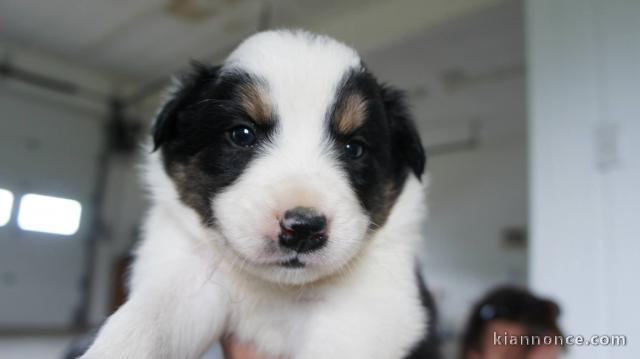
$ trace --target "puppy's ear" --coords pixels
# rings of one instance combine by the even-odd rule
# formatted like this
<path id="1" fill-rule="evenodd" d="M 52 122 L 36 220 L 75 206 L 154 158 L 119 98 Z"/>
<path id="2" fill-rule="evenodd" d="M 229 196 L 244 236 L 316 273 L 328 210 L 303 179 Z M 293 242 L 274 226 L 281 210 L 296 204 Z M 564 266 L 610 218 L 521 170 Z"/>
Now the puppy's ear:
<path id="1" fill-rule="evenodd" d="M 176 112 L 178 101 L 174 98 L 165 103 L 155 120 L 152 127 L 153 151 L 155 151 L 171 137 L 175 135 L 177 116 Z"/>
<path id="2" fill-rule="evenodd" d="M 410 115 L 402 92 L 386 85 L 381 85 L 381 94 L 385 109 L 390 125 L 392 145 L 393 150 L 399 165 L 407 167 L 420 179 L 424 171 L 426 163 L 426 156 L 417 130 L 414 122 Z"/>
<path id="3" fill-rule="evenodd" d="M 170 99 L 165 103 L 155 119 L 152 128 L 152 136 L 154 144 L 153 150 L 156 150 L 169 141 L 177 136 L 179 127 L 179 112 L 187 106 L 191 100 L 196 97 L 198 93 L 202 88 L 204 84 L 217 79 L 220 68 L 219 66 L 213 67 L 193 62 L 191 73 L 177 80 L 177 88 L 172 94 Z"/>

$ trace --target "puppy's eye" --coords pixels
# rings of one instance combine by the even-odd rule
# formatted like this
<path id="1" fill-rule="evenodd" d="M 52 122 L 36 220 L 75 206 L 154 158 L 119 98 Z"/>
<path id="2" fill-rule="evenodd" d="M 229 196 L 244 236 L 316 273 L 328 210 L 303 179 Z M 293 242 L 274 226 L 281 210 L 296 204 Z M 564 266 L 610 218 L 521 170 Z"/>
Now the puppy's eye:
<path id="1" fill-rule="evenodd" d="M 356 140 L 351 140 L 345 144 L 344 151 L 347 157 L 351 159 L 356 159 L 361 158 L 364 153 L 365 149 L 363 144 L 360 142 Z"/>
<path id="2" fill-rule="evenodd" d="M 230 138 L 232 142 L 238 146 L 243 147 L 249 147 L 255 144 L 257 138 L 254 132 L 249 127 L 243 126 L 239 126 L 232 129 L 229 133 Z"/>

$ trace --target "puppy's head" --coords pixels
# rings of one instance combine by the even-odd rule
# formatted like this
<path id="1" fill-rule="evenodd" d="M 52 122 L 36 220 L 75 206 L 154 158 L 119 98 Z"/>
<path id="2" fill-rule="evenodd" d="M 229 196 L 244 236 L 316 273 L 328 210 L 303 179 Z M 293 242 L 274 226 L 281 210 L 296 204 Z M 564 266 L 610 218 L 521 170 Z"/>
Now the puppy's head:
<path id="1" fill-rule="evenodd" d="M 329 38 L 302 32 L 273 31 L 255 34 L 239 46 L 221 67 L 197 66 L 194 73 L 184 79 L 159 114 L 154 127 L 154 147 L 160 151 L 165 171 L 174 184 L 181 202 L 198 214 L 204 227 L 217 232 L 227 250 L 250 272 L 264 279 L 281 283 L 299 284 L 313 281 L 340 271 L 362 250 L 372 233 L 383 226 L 408 175 L 422 175 L 425 158 L 419 138 L 399 93 L 379 83 L 363 66 L 356 52 L 350 48 Z"/>

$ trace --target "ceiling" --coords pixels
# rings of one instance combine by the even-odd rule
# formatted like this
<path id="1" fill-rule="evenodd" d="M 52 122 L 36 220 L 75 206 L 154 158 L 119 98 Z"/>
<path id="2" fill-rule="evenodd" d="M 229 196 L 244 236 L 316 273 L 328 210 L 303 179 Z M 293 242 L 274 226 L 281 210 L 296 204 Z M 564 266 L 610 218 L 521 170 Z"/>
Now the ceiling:
<path id="1" fill-rule="evenodd" d="M 366 52 L 381 48 L 427 29 L 504 1 L 500 0 L 326 0 L 322 1 L 312 0 L 143 0 L 0 0 L 0 42 L 21 48 L 41 51 L 77 65 L 122 77 L 144 80 L 166 75 L 177 71 L 190 59 L 218 61 L 240 40 L 260 28 L 273 27 L 301 27 L 335 36 Z"/>
<path id="2" fill-rule="evenodd" d="M 526 100 L 524 12 L 521 1 L 512 1 L 503 5 L 484 9 L 469 16 L 452 20 L 438 27 L 420 32 L 384 48 L 368 53 L 368 64 L 381 79 L 408 91 L 409 99 L 427 142 L 432 143 L 458 141 L 468 136 L 472 126 L 479 126 L 483 139 L 511 136 L 515 134 L 523 135 L 526 130 Z"/>
<path id="3" fill-rule="evenodd" d="M 522 2 L 517 0 L 403 0 L 387 1 L 365 0 L 274 0 L 268 1 L 234 0 L 0 0 L 0 44 L 10 44 L 12 48 L 35 50 L 83 69 L 89 69 L 115 78 L 132 80 L 133 88 L 180 71 L 191 59 L 218 62 L 241 40 L 261 27 L 300 27 L 334 36 L 356 47 L 367 63 L 381 79 L 408 91 L 413 109 L 428 143 L 449 142 L 463 139 L 469 135 L 471 124 L 480 124 L 484 134 L 495 136 L 525 132 L 524 26 Z M 157 104 L 152 96 L 141 113 L 149 119 Z"/>

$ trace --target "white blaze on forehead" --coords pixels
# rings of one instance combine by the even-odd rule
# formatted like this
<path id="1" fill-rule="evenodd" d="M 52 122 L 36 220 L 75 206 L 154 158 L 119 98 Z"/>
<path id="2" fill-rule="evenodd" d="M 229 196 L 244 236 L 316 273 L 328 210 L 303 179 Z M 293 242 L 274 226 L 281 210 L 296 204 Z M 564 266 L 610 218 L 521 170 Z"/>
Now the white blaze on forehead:
<path id="1" fill-rule="evenodd" d="M 318 140 L 323 132 L 327 112 L 335 100 L 336 90 L 347 71 L 361 67 L 359 55 L 353 49 L 329 37 L 316 35 L 301 31 L 269 31 L 256 34 L 248 38 L 228 57 L 223 67 L 223 72 L 238 69 L 258 76 L 266 82 L 269 97 L 278 118 L 280 128 L 287 136 L 292 135 L 297 137 L 305 133 L 315 133 Z"/>

